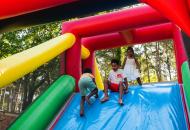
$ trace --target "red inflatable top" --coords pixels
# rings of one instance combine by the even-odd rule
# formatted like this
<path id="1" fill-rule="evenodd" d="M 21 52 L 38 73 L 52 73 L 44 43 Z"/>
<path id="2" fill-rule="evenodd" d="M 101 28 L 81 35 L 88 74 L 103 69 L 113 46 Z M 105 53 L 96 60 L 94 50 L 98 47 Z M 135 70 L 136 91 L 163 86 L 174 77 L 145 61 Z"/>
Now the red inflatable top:
<path id="1" fill-rule="evenodd" d="M 190 3 L 190 0 L 139 0 L 146 3 L 152 7 L 157 10 L 162 14 L 179 26 L 182 30 L 186 32 L 189 36 L 190 38 L 190 25 L 189 27 L 190 19 L 190 15 L 189 11 L 190 11 L 189 7 Z"/>
<path id="2" fill-rule="evenodd" d="M 79 0 L 1 0 L 0 5 L 0 20 L 3 19 L 9 18 L 15 16 L 22 15 L 20 14 L 25 14 L 27 13 L 36 11 L 41 10 L 48 8 L 54 7 L 62 4 L 66 4 L 72 2 L 77 1 Z"/>

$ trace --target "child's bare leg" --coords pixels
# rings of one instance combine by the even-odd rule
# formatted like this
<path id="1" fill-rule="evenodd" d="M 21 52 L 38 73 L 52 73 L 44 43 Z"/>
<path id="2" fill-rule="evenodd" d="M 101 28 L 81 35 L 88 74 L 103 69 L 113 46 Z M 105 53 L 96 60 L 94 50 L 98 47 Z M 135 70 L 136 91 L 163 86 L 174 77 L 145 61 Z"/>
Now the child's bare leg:
<path id="1" fill-rule="evenodd" d="M 95 93 L 95 98 L 98 98 L 99 97 L 98 92 L 98 88 L 97 91 Z"/>
<path id="2" fill-rule="evenodd" d="M 96 98 L 100 97 L 98 95 L 98 90 L 95 94 L 95 98 Z M 93 77 L 93 81 L 96 85 L 95 79 Z"/>
<path id="3" fill-rule="evenodd" d="M 98 90 L 96 94 L 95 93 L 95 98 L 98 98 L 99 97 L 98 92 Z"/>
<path id="4" fill-rule="evenodd" d="M 101 102 L 105 102 L 109 100 L 108 91 L 108 87 L 110 83 L 108 82 L 110 81 L 106 81 L 106 84 L 104 86 L 104 96 L 101 100 Z"/>
<path id="5" fill-rule="evenodd" d="M 137 80 L 138 84 L 141 85 L 142 85 L 142 83 L 140 77 L 138 77 Z"/>
<path id="6" fill-rule="evenodd" d="M 86 95 L 86 100 L 89 105 L 90 103 L 89 99 L 94 95 L 98 93 L 98 89 L 96 88 L 92 91 L 91 92 L 87 97 Z"/>
<path id="7" fill-rule="evenodd" d="M 127 78 L 124 78 L 124 82 L 125 86 L 124 92 L 127 93 L 128 91 L 128 82 Z"/>
<path id="8" fill-rule="evenodd" d="M 81 97 L 80 108 L 80 116 L 83 116 L 84 114 L 84 108 L 85 96 L 83 96 Z"/>
<path id="9" fill-rule="evenodd" d="M 120 105 L 123 105 L 122 96 L 123 98 L 123 87 L 125 87 L 121 84 L 119 84 L 119 101 L 118 101 Z"/>

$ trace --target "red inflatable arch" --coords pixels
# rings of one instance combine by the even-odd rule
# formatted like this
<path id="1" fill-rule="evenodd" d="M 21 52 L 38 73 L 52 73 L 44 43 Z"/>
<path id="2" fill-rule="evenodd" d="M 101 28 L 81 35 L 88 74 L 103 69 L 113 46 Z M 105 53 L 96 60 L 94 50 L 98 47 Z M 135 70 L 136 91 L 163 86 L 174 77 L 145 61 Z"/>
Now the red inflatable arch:
<path id="1" fill-rule="evenodd" d="M 91 56 L 83 62 L 83 67 L 86 68 L 94 68 L 94 52 L 97 50 L 99 50 L 113 48 L 131 44 L 137 44 L 147 42 L 157 41 L 159 40 L 168 39 L 172 38 L 172 29 L 173 25 L 170 23 L 163 23 L 165 24 L 153 25 L 155 26 L 150 26 L 134 29 L 131 32 L 132 40 L 130 43 L 126 43 L 122 36 L 117 32 L 115 33 L 104 34 L 90 37 L 83 38 L 81 42 L 82 42 L 83 45 L 90 50 L 91 54 L 93 54 L 93 57 Z"/>
<path id="2" fill-rule="evenodd" d="M 184 61 L 188 59 L 187 58 L 182 45 L 183 45 L 183 42 L 180 30 L 174 25 L 170 23 L 164 23 L 166 24 L 161 24 L 153 26 L 143 27 L 138 29 L 134 29 L 133 33 L 132 34 L 133 39 L 131 43 L 129 44 L 134 44 L 157 41 L 167 39 L 173 39 L 174 43 L 175 52 L 176 58 L 176 62 L 178 81 L 180 83 L 182 83 L 181 66 Z M 111 34 L 107 34 L 95 36 L 84 38 L 82 40 L 82 44 L 86 47 L 92 52 L 103 49 L 119 47 L 125 45 L 130 45 L 128 44 L 130 43 L 126 43 L 123 38 L 119 33 L 109 33 Z M 85 67 L 92 67 L 93 69 L 93 63 L 94 59 L 91 58 L 93 57 L 89 57 L 86 61 Z"/>
<path id="3" fill-rule="evenodd" d="M 163 23 L 163 24 L 148 26 L 140 28 L 132 29 L 131 34 L 132 36 L 131 43 L 134 44 L 148 42 L 156 41 L 166 39 L 170 39 L 172 36 L 172 29 L 173 25 L 170 23 Z M 86 37 L 82 39 L 82 44 L 90 50 L 92 51 L 105 49 L 118 47 L 123 46 L 130 43 L 126 43 L 121 35 L 117 32 L 116 33 L 112 33 L 99 35 L 90 37 Z"/>
<path id="4" fill-rule="evenodd" d="M 163 15 L 167 18 L 175 23 L 180 27 L 181 27 L 183 31 L 185 31 L 190 37 L 190 25 L 189 27 L 190 19 L 190 14 L 188 5 L 189 1 L 187 3 L 187 0 L 140 0 L 140 2 L 144 2 L 146 3 L 157 10 Z"/>
<path id="5" fill-rule="evenodd" d="M 65 68 L 67 74 L 71 75 L 76 78 L 77 83 L 81 73 L 81 55 L 80 57 L 81 51 L 81 38 L 89 36 L 97 35 L 107 33 L 119 31 L 130 28 L 142 27 L 147 25 L 151 25 L 161 23 L 167 22 L 168 20 L 163 17 L 156 11 L 150 7 L 148 6 L 143 6 L 135 8 L 134 8 L 117 12 L 110 13 L 102 15 L 89 17 L 69 22 L 64 22 L 62 26 L 62 33 L 67 33 L 69 32 L 75 34 L 77 38 L 77 40 L 74 46 L 66 52 L 66 58 L 67 60 Z M 63 68 L 62 65 L 63 65 L 61 62 L 61 68 Z M 77 90 L 78 92 L 78 86 L 77 88 L 76 86 Z M 72 57 L 72 60 L 68 60 L 71 59 Z M 141 23 L 138 22 L 141 21 Z M 144 10 L 143 12 L 141 11 Z"/>
<path id="6" fill-rule="evenodd" d="M 134 44 L 146 42 L 155 41 L 166 39 L 172 39 L 173 37 L 173 25 L 166 19 L 152 8 L 148 6 L 139 7 L 101 15 L 89 17 L 73 21 L 63 23 L 62 28 L 62 33 L 70 32 L 76 35 L 77 41 L 73 47 L 67 51 L 65 56 L 67 60 L 66 65 L 66 73 L 74 77 L 78 80 L 80 76 L 81 72 L 81 58 L 80 53 L 81 55 L 81 44 L 84 44 L 91 52 L 93 54 L 90 58 L 83 62 L 83 67 L 92 67 L 93 65 L 94 51 L 97 50 L 116 47 L 121 46 L 127 44 L 118 32 L 126 29 L 130 29 L 129 34 L 130 44 Z M 181 71 L 179 71 L 182 63 L 181 61 L 177 61 L 178 73 L 178 80 L 181 84 Z M 175 43 L 181 42 L 183 41 L 177 41 L 181 36 L 177 37 L 177 34 L 174 38 L 176 40 Z M 180 53 L 185 53 L 182 49 Z M 68 60 L 71 59 L 73 60 Z M 78 87 L 77 90 L 78 92 Z"/>

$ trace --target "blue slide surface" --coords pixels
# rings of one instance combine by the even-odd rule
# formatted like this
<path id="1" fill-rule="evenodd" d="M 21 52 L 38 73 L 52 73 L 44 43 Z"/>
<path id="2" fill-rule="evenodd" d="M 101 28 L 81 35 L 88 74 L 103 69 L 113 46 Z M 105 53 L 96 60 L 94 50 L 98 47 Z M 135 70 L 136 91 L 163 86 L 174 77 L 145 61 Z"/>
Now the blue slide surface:
<path id="1" fill-rule="evenodd" d="M 117 100 L 118 102 L 118 93 L 110 92 L 110 100 L 106 102 L 101 104 L 99 100 L 94 98 L 91 99 L 92 104 L 91 106 L 85 105 L 85 116 L 80 118 L 79 113 L 80 94 L 77 93 L 73 98 L 63 114 L 61 116 L 59 120 L 53 129 L 56 130 L 121 130 L 181 130 L 187 130 L 187 126 L 181 97 L 179 85 L 176 83 L 157 83 L 153 84 L 143 85 L 143 87 L 137 86 L 133 86 L 129 88 L 129 93 L 124 95 L 123 99 L 125 104 L 123 106 L 119 106 Z M 100 91 L 100 97 L 104 96 Z"/>

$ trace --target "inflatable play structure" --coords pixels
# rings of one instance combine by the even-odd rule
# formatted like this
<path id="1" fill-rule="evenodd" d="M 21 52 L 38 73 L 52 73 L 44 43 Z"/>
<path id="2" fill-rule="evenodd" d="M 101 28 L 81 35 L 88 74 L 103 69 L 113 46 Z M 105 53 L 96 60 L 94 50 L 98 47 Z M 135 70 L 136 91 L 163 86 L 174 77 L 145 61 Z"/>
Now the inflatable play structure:
<path id="1" fill-rule="evenodd" d="M 0 6 L 0 33 L 35 25 L 69 18 L 86 16 L 96 12 L 119 8 L 142 2 L 148 4 L 132 8 L 95 16 L 81 18 L 73 21 L 63 22 L 62 27 L 62 35 L 32 48 L 6 58 L 0 61 L 0 87 L 4 87 L 8 84 L 18 79 L 59 55 L 61 56 L 60 64 L 61 66 L 60 71 L 61 75 L 49 88 L 49 89 L 40 96 L 10 125 L 9 130 L 41 130 L 46 129 L 55 130 L 78 129 L 76 130 L 93 129 L 119 129 L 140 130 L 144 129 L 149 130 L 155 130 L 159 129 L 166 130 L 186 130 L 190 129 L 190 71 L 189 67 L 190 51 L 190 0 L 169 0 L 165 1 L 155 0 L 89 0 L 40 0 L 40 2 L 36 0 L 16 0 L 12 1 L 2 0 Z M 123 97 L 125 105 L 122 107 L 117 104 L 117 93 L 110 93 L 110 100 L 102 105 L 98 100 L 91 99 L 93 103 L 91 106 L 85 105 L 85 117 L 79 117 L 79 105 L 80 97 L 78 90 L 77 82 L 81 74 L 82 69 L 87 67 L 92 69 L 95 75 L 97 86 L 102 91 L 104 87 L 95 57 L 95 51 L 109 48 L 113 48 L 128 45 L 141 44 L 165 39 L 172 39 L 174 43 L 176 62 L 177 75 L 178 81 L 174 82 L 148 84 L 141 86 L 136 86 L 129 88 L 129 93 Z M 127 35 L 125 37 L 119 32 L 125 30 Z M 102 94 L 100 91 L 100 98 Z"/>

